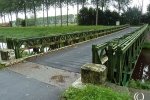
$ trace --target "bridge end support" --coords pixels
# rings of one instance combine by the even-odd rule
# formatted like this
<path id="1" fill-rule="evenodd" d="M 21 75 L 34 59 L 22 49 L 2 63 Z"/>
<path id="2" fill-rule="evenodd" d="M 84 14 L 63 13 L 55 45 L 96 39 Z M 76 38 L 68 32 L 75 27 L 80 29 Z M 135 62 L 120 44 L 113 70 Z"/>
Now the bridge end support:
<path id="1" fill-rule="evenodd" d="M 107 67 L 105 65 L 97 64 L 86 64 L 82 66 L 81 69 L 81 79 L 82 83 L 88 83 L 100 85 L 105 83 L 107 78 Z"/>

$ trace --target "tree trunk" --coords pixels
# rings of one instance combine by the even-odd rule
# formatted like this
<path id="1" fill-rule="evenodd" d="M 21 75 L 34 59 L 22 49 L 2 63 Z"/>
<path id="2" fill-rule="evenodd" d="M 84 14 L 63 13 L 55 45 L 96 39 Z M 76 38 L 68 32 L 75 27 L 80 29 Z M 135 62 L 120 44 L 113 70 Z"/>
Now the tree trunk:
<path id="1" fill-rule="evenodd" d="M 4 13 L 4 23 L 6 23 L 6 18 Z"/>
<path id="2" fill-rule="evenodd" d="M 104 11 L 104 5 L 105 1 L 103 0 L 101 1 L 102 11 Z"/>
<path id="3" fill-rule="evenodd" d="M 96 27 L 98 24 L 98 14 L 99 16 L 98 9 L 99 1 L 97 0 L 96 3 L 97 4 L 96 7 L 97 5 L 96 10 Z"/>
<path id="4" fill-rule="evenodd" d="M 43 24 L 45 27 L 45 20 L 44 9 L 44 1 L 43 3 Z"/>
<path id="5" fill-rule="evenodd" d="M 104 7 L 102 5 L 102 11 L 104 11 Z"/>
<path id="6" fill-rule="evenodd" d="M 9 14 L 7 14 L 9 22 L 10 24 L 10 18 Z"/>
<path id="7" fill-rule="evenodd" d="M 120 0 L 118 0 L 118 12 L 120 16 L 121 7 Z"/>
<path id="8" fill-rule="evenodd" d="M 79 12 L 79 1 L 77 0 L 77 16 Z"/>
<path id="9" fill-rule="evenodd" d="M 27 26 L 27 13 L 26 8 L 26 4 L 24 4 L 24 9 L 25 21 L 25 26 Z"/>
<path id="10" fill-rule="evenodd" d="M 82 0 L 82 8 L 84 8 L 85 2 L 84 4 L 84 0 Z"/>
<path id="11" fill-rule="evenodd" d="M 33 6 L 34 18 L 34 25 L 36 26 L 37 17 L 36 14 L 36 5 L 34 1 L 33 2 Z"/>
<path id="12" fill-rule="evenodd" d="M 16 26 L 18 26 L 18 20 L 17 22 L 18 16 L 18 11 L 17 10 L 15 11 L 16 17 Z"/>
<path id="13" fill-rule="evenodd" d="M 1 16 L 2 25 L 4 22 L 3 21 L 3 17 Z"/>
<path id="14" fill-rule="evenodd" d="M 49 26 L 49 19 L 48 16 L 49 18 L 48 6 L 48 1 L 46 0 L 46 6 L 47 18 L 47 26 Z"/>
<path id="15" fill-rule="evenodd" d="M 10 11 L 11 23 L 12 21 L 12 13 Z"/>
<path id="16" fill-rule="evenodd" d="M 5 23 L 3 22 L 3 18 L 1 16 L 2 24 Z"/>
<path id="17" fill-rule="evenodd" d="M 68 9 L 69 11 L 68 4 L 68 0 L 67 1 L 67 27 L 68 25 Z"/>
<path id="18" fill-rule="evenodd" d="M 56 14 L 56 0 L 55 1 L 55 27 L 57 23 Z"/>
<path id="19" fill-rule="evenodd" d="M 3 16 L 1 12 L 1 17 L 2 25 L 4 23 L 3 20 Z"/>
<path id="20" fill-rule="evenodd" d="M 60 9 L 61 21 L 61 27 L 62 25 L 62 6 L 61 2 L 62 4 L 61 0 L 60 1 Z"/>

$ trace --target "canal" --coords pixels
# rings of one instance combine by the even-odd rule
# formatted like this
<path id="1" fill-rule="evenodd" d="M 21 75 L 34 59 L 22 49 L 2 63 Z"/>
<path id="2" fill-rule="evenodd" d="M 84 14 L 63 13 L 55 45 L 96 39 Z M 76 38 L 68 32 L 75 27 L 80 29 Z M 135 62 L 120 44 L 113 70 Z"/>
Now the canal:
<path id="1" fill-rule="evenodd" d="M 145 81 L 150 80 L 150 49 L 143 49 L 141 52 L 141 53 L 138 60 L 135 68 L 133 72 L 132 78 L 135 80 L 140 80 Z"/>

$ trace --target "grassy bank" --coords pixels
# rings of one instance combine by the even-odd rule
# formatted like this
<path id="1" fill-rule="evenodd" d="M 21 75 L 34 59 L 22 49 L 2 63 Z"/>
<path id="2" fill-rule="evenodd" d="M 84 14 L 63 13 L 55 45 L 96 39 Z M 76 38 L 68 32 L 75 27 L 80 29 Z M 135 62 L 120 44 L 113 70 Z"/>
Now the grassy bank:
<path id="1" fill-rule="evenodd" d="M 74 25 L 70 26 L 66 27 L 68 26 L 59 27 L 61 26 L 53 27 L 55 26 L 47 27 L 23 27 L 7 28 L 0 28 L 0 37 L 3 38 L 9 37 L 22 38 L 36 37 L 45 36 L 51 36 L 49 35 L 64 33 L 62 34 L 69 33 L 79 31 L 97 30 L 104 29 L 112 27 L 113 26 L 81 26 Z"/>
<path id="2" fill-rule="evenodd" d="M 143 49 L 150 49 L 150 42 L 145 42 L 143 46 Z"/>
<path id="3" fill-rule="evenodd" d="M 129 87 L 133 88 L 138 89 L 150 90 L 150 81 L 143 82 L 136 80 L 138 81 L 132 80 L 129 82 Z"/>
<path id="4" fill-rule="evenodd" d="M 4 68 L 5 68 L 5 66 L 1 64 L 0 65 L 0 70 Z"/>
<path id="5" fill-rule="evenodd" d="M 66 100 L 131 100 L 131 96 L 130 98 L 129 94 L 125 93 L 120 93 L 116 91 L 113 91 L 112 89 L 100 86 L 88 85 L 82 89 L 72 88 L 74 87 L 72 87 L 67 90 L 66 91 L 63 95 L 63 96 L 65 99 Z"/>

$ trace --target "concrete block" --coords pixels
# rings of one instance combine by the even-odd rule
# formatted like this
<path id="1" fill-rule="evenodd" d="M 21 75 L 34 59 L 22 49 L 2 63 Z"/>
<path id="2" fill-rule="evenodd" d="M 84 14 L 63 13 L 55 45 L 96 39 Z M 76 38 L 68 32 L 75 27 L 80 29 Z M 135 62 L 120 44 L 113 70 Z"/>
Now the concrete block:
<path id="1" fill-rule="evenodd" d="M 107 78 L 107 69 L 105 65 L 95 64 L 85 64 L 85 65 L 81 67 L 81 79 L 82 83 L 88 83 L 95 84 L 99 85 L 104 84 Z"/>
<path id="2" fill-rule="evenodd" d="M 3 49 L 1 50 L 0 51 L 1 59 L 4 60 L 11 60 L 15 59 L 15 55 L 14 50 L 10 49 Z"/>

